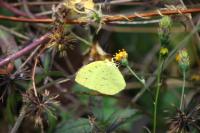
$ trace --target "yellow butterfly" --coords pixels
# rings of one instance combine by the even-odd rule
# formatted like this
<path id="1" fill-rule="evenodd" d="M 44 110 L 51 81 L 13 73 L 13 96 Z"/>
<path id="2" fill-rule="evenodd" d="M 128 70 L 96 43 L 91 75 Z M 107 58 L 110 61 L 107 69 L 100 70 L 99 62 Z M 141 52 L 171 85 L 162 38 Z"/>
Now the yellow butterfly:
<path id="1" fill-rule="evenodd" d="M 75 81 L 81 85 L 89 89 L 100 92 L 100 93 L 108 95 L 112 95 L 116 94 L 125 88 L 126 84 L 124 79 L 121 73 L 115 63 L 107 60 L 103 61 L 96 61 L 82 67 L 78 72 L 76 76 Z"/>

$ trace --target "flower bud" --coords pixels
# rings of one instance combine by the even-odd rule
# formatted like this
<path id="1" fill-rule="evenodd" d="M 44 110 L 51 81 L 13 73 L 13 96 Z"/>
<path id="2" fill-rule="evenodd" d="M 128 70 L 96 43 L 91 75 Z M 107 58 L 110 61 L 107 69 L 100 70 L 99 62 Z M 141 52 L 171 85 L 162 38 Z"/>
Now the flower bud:
<path id="1" fill-rule="evenodd" d="M 176 57 L 176 61 L 178 62 L 179 66 L 180 67 L 182 71 L 187 71 L 189 68 L 190 62 L 188 53 L 186 49 L 183 49 L 179 51 Z"/>
<path id="2" fill-rule="evenodd" d="M 160 54 L 163 58 L 167 57 L 168 53 L 168 48 L 164 47 L 163 46 L 160 50 Z"/>
<path id="3" fill-rule="evenodd" d="M 164 16 L 161 20 L 159 24 L 160 28 L 165 29 L 171 28 L 172 24 L 171 18 L 168 16 Z"/>

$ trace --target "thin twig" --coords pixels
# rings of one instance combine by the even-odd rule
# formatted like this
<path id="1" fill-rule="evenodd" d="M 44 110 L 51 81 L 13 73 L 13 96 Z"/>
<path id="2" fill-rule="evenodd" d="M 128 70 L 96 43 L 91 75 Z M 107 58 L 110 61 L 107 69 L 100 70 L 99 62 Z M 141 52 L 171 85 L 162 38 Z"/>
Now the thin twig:
<path id="1" fill-rule="evenodd" d="M 31 79 L 32 77 L 32 83 L 35 96 L 38 97 L 35 83 L 35 72 L 38 61 L 38 58 L 36 58 L 34 63 Z"/>
<path id="2" fill-rule="evenodd" d="M 0 29 L 1 29 L 10 33 L 16 36 L 17 37 L 18 37 L 25 40 L 30 40 L 30 38 L 22 34 L 15 31 L 4 26 L 0 25 Z"/>
<path id="3" fill-rule="evenodd" d="M 13 127 L 10 132 L 11 133 L 16 133 L 21 124 L 21 123 L 23 120 L 25 116 L 26 112 L 26 106 L 23 106 L 21 111 Z"/>
<path id="4" fill-rule="evenodd" d="M 36 97 L 38 98 L 36 87 L 35 80 L 35 71 L 37 66 L 38 60 L 38 59 L 41 55 L 46 49 L 46 46 L 44 46 L 37 55 L 35 59 L 35 61 L 32 73 L 32 83 L 34 91 Z"/>
<path id="5" fill-rule="evenodd" d="M 24 61 L 22 65 L 21 64 L 17 70 L 13 75 L 15 75 L 20 72 L 21 72 L 22 69 L 27 63 L 35 54 L 39 49 L 41 46 L 40 44 L 36 49 L 34 49 L 33 53 L 32 51 L 29 57 Z"/>
<path id="6" fill-rule="evenodd" d="M 38 91 L 40 91 L 44 90 L 44 89 L 49 87 L 55 85 L 55 86 L 69 81 L 73 78 L 73 76 L 70 78 L 63 79 L 59 80 L 61 79 L 53 81 L 52 81 L 49 83 L 45 84 L 45 85 L 40 87 L 39 89 L 38 87 Z"/>
<path id="7" fill-rule="evenodd" d="M 50 15 L 54 12 L 51 10 L 50 11 L 46 11 L 38 13 L 37 13 L 34 15 L 38 17 L 43 16 Z"/>
<path id="8" fill-rule="evenodd" d="M 72 63 L 69 58 L 67 54 L 64 59 L 65 64 L 66 64 L 69 69 L 69 70 L 71 73 L 75 73 L 75 70 Z"/>
<path id="9" fill-rule="evenodd" d="M 13 54 L 8 56 L 5 58 L 1 60 L 0 61 L 0 67 L 14 60 L 15 60 L 28 53 L 32 50 L 39 45 L 45 44 L 45 41 L 46 43 L 49 39 L 49 37 L 50 33 L 46 33 L 46 34 L 35 40 L 30 44 L 26 47 L 19 51 Z"/>
<path id="10" fill-rule="evenodd" d="M 28 17 L 32 18 L 36 18 L 35 17 L 31 12 L 29 9 L 28 4 L 27 6 L 27 1 L 26 0 L 22 0 L 23 6 L 24 9 L 28 16 Z"/>

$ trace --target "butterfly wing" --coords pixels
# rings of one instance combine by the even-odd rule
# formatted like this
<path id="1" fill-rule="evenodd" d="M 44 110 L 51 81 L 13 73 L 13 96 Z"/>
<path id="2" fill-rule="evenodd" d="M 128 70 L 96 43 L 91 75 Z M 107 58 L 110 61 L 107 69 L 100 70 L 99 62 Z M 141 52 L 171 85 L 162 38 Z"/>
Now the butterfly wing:
<path id="1" fill-rule="evenodd" d="M 78 72 L 76 76 L 75 81 L 83 86 L 88 88 L 99 92 L 105 94 L 109 95 L 113 95 L 117 93 L 125 88 L 126 84 L 123 77 L 121 73 L 114 63 L 109 61 L 95 61 L 81 68 Z"/>

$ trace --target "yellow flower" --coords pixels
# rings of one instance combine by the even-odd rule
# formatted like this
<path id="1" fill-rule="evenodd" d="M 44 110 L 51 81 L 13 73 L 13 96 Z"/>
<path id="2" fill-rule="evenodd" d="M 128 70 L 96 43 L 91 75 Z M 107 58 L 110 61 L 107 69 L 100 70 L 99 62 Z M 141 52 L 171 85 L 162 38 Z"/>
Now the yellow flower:
<path id="1" fill-rule="evenodd" d="M 190 63 L 190 61 L 188 53 L 186 49 L 181 49 L 176 56 L 176 60 L 178 63 L 181 69 L 185 71 L 188 70 Z"/>
<path id="2" fill-rule="evenodd" d="M 124 59 L 127 59 L 128 56 L 127 52 L 123 49 L 121 50 L 119 50 L 119 52 L 115 54 L 114 59 L 115 61 L 120 62 Z"/>
<path id="3" fill-rule="evenodd" d="M 166 56 L 168 53 L 168 48 L 164 47 L 163 46 L 160 50 L 160 54 L 163 56 Z"/>

